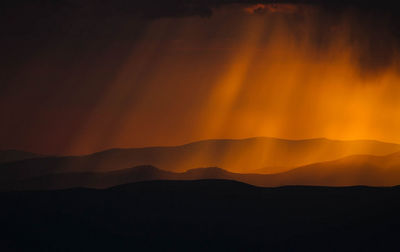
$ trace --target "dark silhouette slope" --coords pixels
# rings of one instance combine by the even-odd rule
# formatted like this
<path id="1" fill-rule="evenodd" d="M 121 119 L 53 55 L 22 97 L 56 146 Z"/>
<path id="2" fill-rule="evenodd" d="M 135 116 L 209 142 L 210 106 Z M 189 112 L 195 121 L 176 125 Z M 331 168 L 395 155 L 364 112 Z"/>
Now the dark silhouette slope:
<path id="1" fill-rule="evenodd" d="M 400 247 L 398 240 L 399 234 L 400 188 L 375 188 L 359 187 L 339 188 L 307 187 L 259 188 L 232 181 L 212 180 L 197 181 L 153 181 L 124 185 L 105 190 L 76 189 L 61 191 L 26 192 L 0 193 L 0 238 L 3 251 L 15 250 L 38 251 L 106 251 L 132 250 L 137 251 L 282 251 L 398 251 Z"/>
<path id="2" fill-rule="evenodd" d="M 183 178 L 180 174 L 164 171 L 151 166 L 139 166 L 133 168 L 109 172 L 101 172 L 65 173 L 51 174 L 47 175 L 24 180 L 4 182 L 0 185 L 0 189 L 7 190 L 46 190 L 63 189 L 80 187 L 93 188 L 107 188 L 123 184 L 140 181 L 161 180 L 178 180 Z"/>
<path id="3" fill-rule="evenodd" d="M 142 165 L 151 165 L 167 171 L 181 172 L 198 167 L 219 167 L 231 172 L 254 173 L 258 172 L 265 173 L 275 173 L 289 170 L 302 165 L 338 159 L 349 155 L 360 154 L 385 155 L 400 151 L 400 145 L 371 141 L 337 141 L 325 139 L 293 140 L 286 140 L 270 138 L 252 138 L 240 140 L 208 140 L 175 147 L 156 147 L 132 149 L 114 149 L 83 156 L 34 158 L 11 163 L 0 164 L 0 180 L 27 179 L 57 173 L 86 172 L 101 172 L 114 171 Z"/>
<path id="4" fill-rule="evenodd" d="M 251 174 L 243 174 L 231 173 L 219 168 L 201 168 L 195 169 L 182 173 L 175 173 L 162 170 L 152 166 L 139 166 L 133 168 L 109 172 L 104 172 L 64 173 L 53 174 L 27 179 L 14 181 L 10 180 L 1 182 L 0 189 L 5 191 L 16 190 L 49 190 L 75 188 L 81 187 L 90 188 L 107 188 L 123 184 L 142 181 L 167 180 L 188 180 L 211 179 L 229 179 L 239 181 L 244 181 L 251 184 L 255 183 L 263 177 L 263 175 Z"/>
<path id="5" fill-rule="evenodd" d="M 313 164 L 297 168 L 287 172 L 279 174 L 271 175 L 271 180 L 276 182 L 271 184 L 272 186 L 283 185 L 313 185 L 336 186 L 366 185 L 373 186 L 392 186 L 400 184 L 400 153 L 390 154 L 392 155 L 382 156 L 360 155 L 347 157 L 339 160 Z"/>
<path id="6" fill-rule="evenodd" d="M 29 152 L 14 150 L 1 150 L 0 153 L 0 164 L 3 163 L 19 161 L 27 159 L 35 158 L 43 156 L 41 155 Z"/>

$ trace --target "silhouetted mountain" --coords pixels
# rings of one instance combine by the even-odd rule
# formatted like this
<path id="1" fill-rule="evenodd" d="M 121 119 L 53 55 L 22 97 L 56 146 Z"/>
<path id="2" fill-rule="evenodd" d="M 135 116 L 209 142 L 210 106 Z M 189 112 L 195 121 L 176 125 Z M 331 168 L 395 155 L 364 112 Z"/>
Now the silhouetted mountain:
<path id="1" fill-rule="evenodd" d="M 40 157 L 43 155 L 36 154 L 29 152 L 14 150 L 1 150 L 0 153 L 0 163 L 13 162 L 28 159 L 33 158 Z"/>
<path id="2" fill-rule="evenodd" d="M 87 188 L 107 188 L 123 184 L 141 181 L 168 180 L 187 180 L 210 179 L 230 179 L 240 181 L 249 176 L 254 177 L 253 182 L 258 175 L 251 175 L 231 173 L 219 168 L 201 168 L 195 169 L 182 173 L 175 173 L 161 170 L 152 166 L 139 166 L 133 168 L 109 172 L 103 172 L 65 173 L 51 174 L 24 180 L 12 181 L 3 181 L 0 186 L 0 190 L 47 190 L 64 189 L 84 187 Z M 248 179 L 246 180 L 250 181 L 253 179 Z"/>
<path id="3" fill-rule="evenodd" d="M 58 173 L 85 172 L 103 172 L 120 170 L 143 165 L 151 165 L 167 171 L 181 172 L 198 167 L 220 167 L 231 172 L 243 172 L 247 173 L 255 171 L 267 173 L 266 167 L 270 167 L 270 172 L 275 173 L 289 170 L 293 168 L 312 163 L 338 159 L 349 155 L 360 154 L 386 155 L 400 150 L 400 145 L 371 141 L 337 141 L 325 139 L 293 140 L 286 140 L 271 138 L 252 138 L 240 140 L 208 140 L 175 147 L 156 147 L 129 149 L 113 149 L 84 156 L 58 157 L 49 157 L 24 160 L 12 163 L 0 164 L 0 182 L 26 179 Z"/>
<path id="4" fill-rule="evenodd" d="M 264 173 L 267 173 L 266 168 L 270 167 L 270 173 L 275 173 L 288 170 L 300 166 L 313 163 L 338 159 L 346 156 L 359 154 L 368 155 L 387 155 L 395 152 L 400 151 L 400 145 L 367 140 L 353 141 L 340 141 L 324 139 L 290 140 L 263 137 L 237 140 L 207 140 L 174 147 L 155 147 L 136 149 L 114 149 L 102 152 L 96 153 L 88 157 L 99 160 L 97 171 L 101 170 L 105 171 L 119 168 L 120 169 L 140 165 L 152 165 L 164 170 L 180 172 L 199 167 L 220 167 L 228 171 L 235 172 L 249 172 L 262 169 Z"/>
<path id="5" fill-rule="evenodd" d="M 344 186 L 364 185 L 371 186 L 394 186 L 400 184 L 400 153 L 396 153 L 385 156 L 359 155 L 347 157 L 333 161 L 318 163 L 300 167 L 286 172 L 274 174 L 242 174 L 229 172 L 216 168 L 195 169 L 182 174 L 184 179 L 229 179 L 239 181 L 258 186 L 271 187 L 290 185 Z"/>
<path id="6" fill-rule="evenodd" d="M 302 187 L 260 188 L 232 181 L 214 180 L 200 181 L 159 181 L 145 182 L 123 185 L 105 190 L 79 189 L 56 191 L 0 193 L 0 235 L 2 251 L 118 251 L 123 250 L 148 251 L 398 251 L 400 247 L 398 242 L 400 219 L 400 187 L 386 188 L 351 187 L 346 188 Z"/>
<path id="7" fill-rule="evenodd" d="M 373 186 L 392 186 L 400 184 L 400 153 L 397 153 L 385 156 L 359 155 L 352 156 L 333 161 L 313 164 L 297 168 L 284 173 L 271 175 L 271 186 L 284 185 L 313 185 L 336 186 L 366 185 Z"/>
<path id="8" fill-rule="evenodd" d="M 161 180 L 175 180 L 182 179 L 180 174 L 164 171 L 151 166 L 139 166 L 133 168 L 109 172 L 100 172 L 66 173 L 50 174 L 25 180 L 2 182 L 0 189 L 7 190 L 45 190 L 62 189 L 82 187 L 91 188 L 107 188 L 123 184 L 140 181 Z"/>
<path id="9" fill-rule="evenodd" d="M 62 189 L 79 187 L 96 188 L 106 188 L 122 184 L 140 181 L 161 180 L 184 180 L 217 179 L 233 180 L 242 182 L 257 186 L 272 187 L 290 185 L 307 185 L 340 186 L 366 185 L 371 186 L 392 186 L 400 184 L 400 153 L 384 156 L 376 156 L 364 155 L 352 156 L 337 160 L 309 165 L 297 168 L 290 171 L 276 174 L 246 174 L 234 173 L 215 167 L 193 169 L 183 173 L 175 173 L 161 170 L 151 166 L 141 166 L 122 170 L 107 172 L 58 173 L 17 180 L 9 179 L 3 179 L 0 188 L 0 190 L 43 190 Z"/>

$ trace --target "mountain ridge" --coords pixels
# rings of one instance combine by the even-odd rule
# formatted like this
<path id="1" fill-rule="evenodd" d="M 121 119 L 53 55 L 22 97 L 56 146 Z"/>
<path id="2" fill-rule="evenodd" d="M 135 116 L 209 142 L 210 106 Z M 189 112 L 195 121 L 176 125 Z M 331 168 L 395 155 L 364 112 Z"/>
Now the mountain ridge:
<path id="1" fill-rule="evenodd" d="M 349 155 L 360 154 L 386 155 L 400 151 L 400 145 L 369 140 L 344 141 L 321 138 L 302 140 L 290 140 L 258 137 L 238 140 L 206 140 L 173 147 L 153 147 L 122 149 L 112 149 L 81 156 L 48 156 L 21 160 L 5 164 L 0 164 L 0 170 L 21 170 L 21 174 L 46 167 L 49 172 L 63 172 L 106 171 L 118 170 L 141 165 L 152 165 L 168 171 L 181 172 L 195 168 L 217 166 L 232 172 L 248 172 L 257 171 L 265 173 L 277 173 L 304 165 L 338 159 Z"/>
<path id="2" fill-rule="evenodd" d="M 39 154 L 31 152 L 18 150 L 14 149 L 8 149 L 4 150 L 0 150 L 0 164 L 5 163 L 14 162 L 28 159 L 44 157 L 44 155 Z"/>
<path id="3" fill-rule="evenodd" d="M 391 186 L 400 185 L 400 152 L 399 155 L 376 156 L 370 155 L 355 155 L 332 161 L 317 163 L 296 168 L 285 172 L 274 174 L 236 173 L 231 172 L 218 167 L 209 167 L 192 169 L 181 173 L 166 171 L 150 165 L 144 166 L 138 166 L 114 171 L 58 173 L 44 175 L 31 178 L 19 179 L 2 183 L 1 190 L 14 190 L 61 189 L 78 187 L 99 188 L 107 188 L 124 184 L 142 181 L 165 180 L 191 180 L 214 179 L 233 180 L 256 186 L 265 187 L 296 186 Z"/>

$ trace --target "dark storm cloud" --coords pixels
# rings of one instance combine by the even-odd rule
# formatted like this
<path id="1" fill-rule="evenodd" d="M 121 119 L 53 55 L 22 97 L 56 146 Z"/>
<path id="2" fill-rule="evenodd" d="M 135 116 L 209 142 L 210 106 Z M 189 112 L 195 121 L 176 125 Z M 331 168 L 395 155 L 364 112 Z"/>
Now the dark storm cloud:
<path id="1" fill-rule="evenodd" d="M 9 0 L 3 2 L 0 7 L 0 16 L 3 36 L 21 37 L 27 39 L 32 39 L 49 34 L 72 33 L 81 35 L 87 32 L 96 32 L 96 27 L 101 27 L 102 32 L 107 31 L 107 25 L 111 26 L 123 23 L 137 22 L 138 19 L 152 19 L 166 17 L 177 17 L 198 16 L 207 17 L 213 14 L 213 8 L 222 7 L 229 4 L 268 4 L 269 8 L 257 8 L 256 10 L 261 13 L 266 10 L 280 10 L 273 5 L 283 6 L 291 6 L 288 4 L 309 4 L 321 7 L 333 15 L 339 15 L 344 11 L 352 8 L 366 14 L 358 20 L 362 25 L 368 19 L 377 20 L 381 18 L 390 19 L 390 26 L 398 33 L 399 18 L 392 2 L 387 0 L 383 1 L 353 0 L 348 1 L 328 0 L 289 0 L 285 1 L 271 0 L 177 0 L 116 0 L 112 1 L 82 0 L 25 0 L 15 1 Z M 283 8 L 287 13 L 293 9 Z M 266 11 L 267 14 L 273 11 Z"/>
<path id="2" fill-rule="evenodd" d="M 317 46 L 322 46 L 331 39 L 328 24 L 333 26 L 345 12 L 351 11 L 354 17 L 351 25 L 354 38 L 354 44 L 361 50 L 359 63 L 362 68 L 374 69 L 378 71 L 392 62 L 394 53 L 399 48 L 400 22 L 392 1 L 345 0 L 290 0 L 286 1 L 270 0 L 263 1 L 243 0 L 118 0 L 111 1 L 87 0 L 9 0 L 1 2 L 0 11 L 0 25 L 1 31 L 0 52 L 2 59 L 0 63 L 2 74 L 0 88 L 6 84 L 10 76 L 15 76 L 15 71 L 31 58 L 42 53 L 51 51 L 63 57 L 70 54 L 84 54 L 93 50 L 94 43 L 100 48 L 107 45 L 113 41 L 133 41 L 140 36 L 150 20 L 165 17 L 180 17 L 195 16 L 208 17 L 213 14 L 213 8 L 222 8 L 226 5 L 236 3 L 249 4 L 311 4 L 319 7 L 324 10 L 319 21 L 320 25 L 320 31 L 315 33 L 315 42 Z M 257 9 L 261 14 L 263 9 Z"/>

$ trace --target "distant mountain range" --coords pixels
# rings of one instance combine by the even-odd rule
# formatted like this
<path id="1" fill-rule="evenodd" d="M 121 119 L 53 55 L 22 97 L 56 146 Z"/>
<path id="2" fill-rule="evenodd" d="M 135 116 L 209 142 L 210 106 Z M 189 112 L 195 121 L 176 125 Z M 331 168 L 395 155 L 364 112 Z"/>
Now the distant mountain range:
<path id="1" fill-rule="evenodd" d="M 56 189 L 78 187 L 105 188 L 121 184 L 139 181 L 156 180 L 226 179 L 239 181 L 258 186 L 307 185 L 342 186 L 357 185 L 388 186 L 400 184 L 400 145 L 371 141 L 337 141 L 325 139 L 296 140 L 285 140 L 270 138 L 253 138 L 241 140 L 214 140 L 202 141 L 175 147 L 157 147 L 134 149 L 113 149 L 84 156 L 52 157 L 42 157 L 32 154 L 31 158 L 20 154 L 21 160 L 0 163 L 0 186 L 2 190 L 43 189 Z M 271 174 L 263 174 L 267 166 Z M 213 168 L 198 168 L 200 167 L 215 167 Z"/>
<path id="2" fill-rule="evenodd" d="M 57 173 L 17 180 L 3 180 L 1 184 L 0 189 L 5 190 L 48 190 L 74 188 L 80 187 L 95 188 L 107 188 L 123 184 L 141 181 L 164 180 L 194 180 L 213 179 L 234 180 L 257 186 L 270 187 L 293 185 L 347 186 L 359 185 L 378 186 L 392 186 L 400 184 L 400 153 L 384 156 L 378 156 L 364 155 L 352 156 L 337 160 L 320 163 L 304 166 L 285 172 L 274 174 L 249 174 L 233 173 L 216 167 L 192 169 L 182 173 L 177 173 L 165 171 L 152 166 L 140 166 L 116 171 L 106 172 L 85 172 Z"/>
<path id="3" fill-rule="evenodd" d="M 48 157 L 7 165 L 15 167 L 22 166 L 26 167 L 45 166 L 51 166 L 51 170 L 64 172 L 75 171 L 107 171 L 118 170 L 141 165 L 152 165 L 164 170 L 180 172 L 199 167 L 219 167 L 232 172 L 242 172 L 273 173 L 280 172 L 304 165 L 333 160 L 352 155 L 386 155 L 400 151 L 400 145 L 369 140 L 345 141 L 331 140 L 322 138 L 302 140 L 290 140 L 262 137 L 236 140 L 206 140 L 179 146 L 165 147 L 155 147 L 124 149 L 112 149 L 88 155 L 79 156 Z M 23 160 L 40 156 L 32 153 L 17 151 L 0 151 L 0 163 Z"/>

